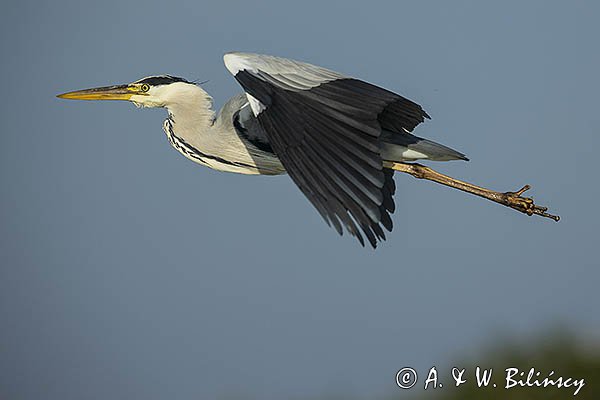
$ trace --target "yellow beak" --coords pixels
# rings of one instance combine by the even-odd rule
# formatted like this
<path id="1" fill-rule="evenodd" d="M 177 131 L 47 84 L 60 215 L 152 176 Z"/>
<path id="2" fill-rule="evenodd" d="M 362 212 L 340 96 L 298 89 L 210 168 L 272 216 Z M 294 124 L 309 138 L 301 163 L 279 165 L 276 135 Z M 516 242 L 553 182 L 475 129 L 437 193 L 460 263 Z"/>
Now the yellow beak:
<path id="1" fill-rule="evenodd" d="M 78 100 L 129 100 L 134 95 L 143 93 L 140 89 L 139 85 L 129 85 L 119 85 L 87 89 L 69 92 L 57 95 L 58 98 Z"/>

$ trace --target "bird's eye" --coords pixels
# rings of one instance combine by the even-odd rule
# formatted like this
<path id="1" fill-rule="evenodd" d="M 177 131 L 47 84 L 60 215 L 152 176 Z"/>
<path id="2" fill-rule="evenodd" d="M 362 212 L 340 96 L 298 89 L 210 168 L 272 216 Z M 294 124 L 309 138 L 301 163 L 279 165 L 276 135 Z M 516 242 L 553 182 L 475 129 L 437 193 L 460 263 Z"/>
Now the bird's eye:
<path id="1" fill-rule="evenodd" d="M 142 84 L 140 88 L 141 92 L 148 92 L 150 90 L 150 86 L 147 84 Z"/>

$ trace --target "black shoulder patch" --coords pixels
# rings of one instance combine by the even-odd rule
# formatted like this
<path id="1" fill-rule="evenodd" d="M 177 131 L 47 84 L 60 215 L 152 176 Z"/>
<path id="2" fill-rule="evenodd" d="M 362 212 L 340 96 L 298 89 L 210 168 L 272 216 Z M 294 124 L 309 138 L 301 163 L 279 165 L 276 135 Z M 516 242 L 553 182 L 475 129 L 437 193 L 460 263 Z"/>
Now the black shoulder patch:
<path id="1" fill-rule="evenodd" d="M 239 110 L 234 113 L 233 119 L 233 123 L 234 127 L 238 133 L 238 134 L 243 135 L 246 140 L 260 150 L 267 153 L 275 154 L 273 149 L 268 141 L 262 140 L 258 137 L 251 137 L 247 129 L 241 124 L 239 119 L 240 117 L 240 112 Z"/>

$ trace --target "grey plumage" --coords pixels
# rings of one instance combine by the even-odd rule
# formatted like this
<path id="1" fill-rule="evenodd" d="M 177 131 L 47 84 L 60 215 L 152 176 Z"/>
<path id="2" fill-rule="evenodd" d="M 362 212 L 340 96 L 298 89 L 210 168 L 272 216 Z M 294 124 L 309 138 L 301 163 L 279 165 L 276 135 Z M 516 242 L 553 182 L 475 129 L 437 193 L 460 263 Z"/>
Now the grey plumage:
<path id="1" fill-rule="evenodd" d="M 464 160 L 468 162 L 468 158 L 463 154 L 455 150 L 443 145 L 411 134 L 407 132 L 404 134 L 399 134 L 387 130 L 383 130 L 381 136 L 381 152 L 383 160 L 409 160 L 413 157 L 409 157 L 411 150 L 415 160 L 425 158 L 430 160 L 437 161 Z M 415 157 L 420 153 L 421 157 Z"/>
<path id="2" fill-rule="evenodd" d="M 224 56 L 225 65 L 244 89 L 245 93 L 235 96 L 225 103 L 216 116 L 212 108 L 212 99 L 201 87 L 183 79 L 166 75 L 145 78 L 130 84 L 66 93 L 60 97 L 89 100 L 106 99 L 129 100 L 140 106 L 168 108 L 169 116 L 163 126 L 170 143 L 188 159 L 217 170 L 246 174 L 276 175 L 287 173 L 326 221 L 341 235 L 345 229 L 364 245 L 364 236 L 373 247 L 386 238 L 384 230 L 392 231 L 391 213 L 395 212 L 393 171 L 384 167 L 384 162 L 398 162 L 425 159 L 442 161 L 466 158 L 463 154 L 440 144 L 411 135 L 412 130 L 430 116 L 419 105 L 393 92 L 318 66 L 278 57 L 245 53 L 229 53 Z"/>
<path id="3" fill-rule="evenodd" d="M 430 116 L 417 104 L 385 89 L 319 67 L 274 57 L 232 53 L 225 56 L 225 64 L 246 91 L 255 116 L 289 175 L 321 214 L 327 223 L 333 225 L 339 232 L 342 225 L 363 244 L 362 233 L 366 236 L 372 246 L 386 237 L 381 226 L 388 228 L 389 215 L 395 207 L 393 201 L 392 179 L 383 172 L 383 161 L 398 161 L 415 158 L 464 159 L 463 155 L 444 146 L 409 135 L 409 131 Z M 401 140 L 394 140 L 394 136 L 402 136 Z"/>

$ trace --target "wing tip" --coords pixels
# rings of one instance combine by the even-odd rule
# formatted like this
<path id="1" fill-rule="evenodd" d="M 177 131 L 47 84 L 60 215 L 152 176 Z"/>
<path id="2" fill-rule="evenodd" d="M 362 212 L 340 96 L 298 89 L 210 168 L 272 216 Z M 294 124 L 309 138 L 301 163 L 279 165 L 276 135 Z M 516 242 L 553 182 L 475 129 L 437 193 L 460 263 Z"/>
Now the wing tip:
<path id="1" fill-rule="evenodd" d="M 231 51 L 224 54 L 223 59 L 225 65 L 232 75 L 237 75 L 240 71 L 245 70 L 252 69 L 248 62 L 248 60 L 250 53 L 247 53 L 235 51 Z"/>

